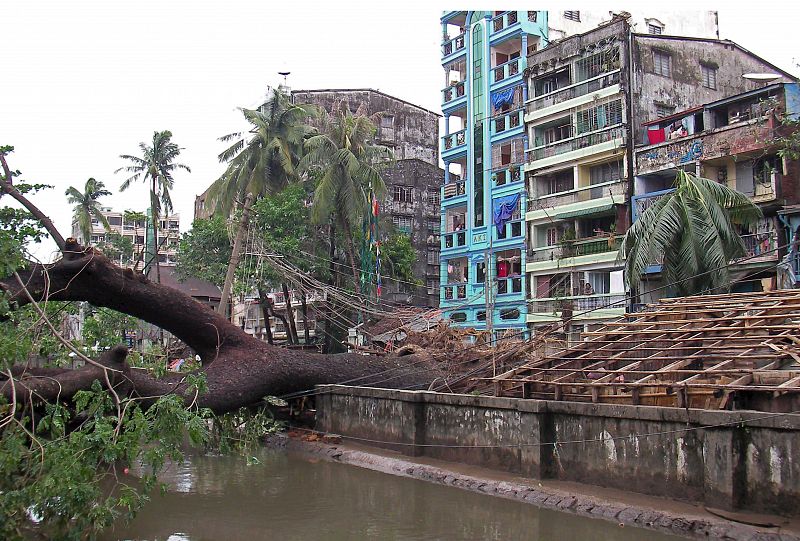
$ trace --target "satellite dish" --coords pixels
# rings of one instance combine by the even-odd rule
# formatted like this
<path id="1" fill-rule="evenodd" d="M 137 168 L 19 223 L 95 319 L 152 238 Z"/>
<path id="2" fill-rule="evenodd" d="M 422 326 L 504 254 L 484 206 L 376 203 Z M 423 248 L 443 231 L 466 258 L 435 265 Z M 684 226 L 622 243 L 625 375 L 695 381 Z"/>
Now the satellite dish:
<path id="1" fill-rule="evenodd" d="M 742 76 L 743 78 L 754 81 L 763 82 L 768 82 L 776 80 L 781 78 L 781 75 L 776 74 L 772 73 L 747 73 Z"/>

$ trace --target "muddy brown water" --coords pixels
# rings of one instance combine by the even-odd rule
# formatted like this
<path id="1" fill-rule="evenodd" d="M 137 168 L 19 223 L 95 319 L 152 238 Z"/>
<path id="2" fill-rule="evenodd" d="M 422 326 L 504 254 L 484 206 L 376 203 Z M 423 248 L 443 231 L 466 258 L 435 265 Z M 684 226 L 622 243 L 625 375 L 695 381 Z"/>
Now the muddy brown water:
<path id="1" fill-rule="evenodd" d="M 191 455 L 185 462 L 172 466 L 161 478 L 169 486 L 166 495 L 155 494 L 152 500 L 129 526 L 118 528 L 104 536 L 103 540 L 193 541 L 252 540 L 352 540 L 369 539 L 392 540 L 586 540 L 611 541 L 638 540 L 659 541 L 679 538 L 660 533 L 538 508 L 532 505 L 408 478 L 398 477 L 348 465 L 314 459 L 274 450 L 263 450 L 257 454 L 258 463 L 249 465 L 243 457 Z"/>

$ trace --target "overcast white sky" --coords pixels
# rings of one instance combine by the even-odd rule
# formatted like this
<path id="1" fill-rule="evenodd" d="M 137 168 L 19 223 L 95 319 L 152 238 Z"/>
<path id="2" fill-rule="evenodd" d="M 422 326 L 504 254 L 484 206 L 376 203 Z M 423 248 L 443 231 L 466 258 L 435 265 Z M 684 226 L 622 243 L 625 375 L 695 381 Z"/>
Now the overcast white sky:
<path id="1" fill-rule="evenodd" d="M 288 81 L 293 88 L 376 88 L 438 112 L 444 77 L 439 61 L 441 31 L 438 20 L 443 8 L 530 7 L 514 1 L 515 6 L 452 6 L 437 2 L 275 2 L 238 0 L 181 2 L 166 0 L 67 1 L 4 0 L 1 15 L 2 80 L 0 84 L 0 143 L 16 146 L 9 165 L 22 171 L 26 181 L 55 185 L 55 189 L 34 199 L 65 235 L 70 233 L 71 212 L 62 193 L 71 185 L 81 188 L 89 176 L 102 180 L 115 194 L 103 202 L 119 210 L 146 208 L 146 188 L 142 183 L 121 194 L 116 192 L 125 176 L 113 172 L 123 164 L 118 154 L 138 152 L 138 142 L 151 140 L 153 131 L 171 129 L 174 141 L 185 148 L 181 161 L 191 167 L 193 173 L 177 172 L 173 199 L 185 231 L 192 221 L 194 196 L 204 190 L 225 168 L 215 159 L 222 146 L 216 138 L 243 127 L 237 107 L 258 106 L 268 86 L 280 83 L 279 71 L 292 71 Z M 774 1 L 767 10 L 747 9 L 735 2 L 671 1 L 675 9 L 718 9 L 721 34 L 797 75 L 797 25 L 800 3 L 788 1 L 782 9 Z M 536 4 L 537 9 L 589 8 L 601 11 L 631 9 L 631 3 L 570 2 Z M 36 251 L 43 258 L 54 244 Z M 664 2 L 652 3 L 663 10 Z"/>

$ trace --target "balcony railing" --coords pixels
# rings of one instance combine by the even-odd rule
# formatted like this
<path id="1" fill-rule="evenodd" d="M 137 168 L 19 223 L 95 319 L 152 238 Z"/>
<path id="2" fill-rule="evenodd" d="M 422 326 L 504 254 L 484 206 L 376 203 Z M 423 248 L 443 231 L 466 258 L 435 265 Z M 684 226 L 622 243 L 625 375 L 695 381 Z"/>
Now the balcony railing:
<path id="1" fill-rule="evenodd" d="M 540 195 L 529 201 L 529 210 L 545 208 L 551 208 L 574 203 L 596 199 L 608 196 L 612 196 L 616 200 L 619 196 L 619 202 L 623 203 L 626 195 L 626 183 L 623 179 L 610 181 L 563 192 L 558 192 Z"/>
<path id="2" fill-rule="evenodd" d="M 463 33 L 453 38 L 445 40 L 442 47 L 443 56 L 445 57 L 449 56 L 454 53 L 464 50 L 465 46 L 465 35 Z"/>
<path id="3" fill-rule="evenodd" d="M 776 193 L 775 186 L 780 183 L 780 179 L 781 175 L 775 172 L 773 172 L 765 176 L 767 177 L 762 180 L 754 180 L 754 193 L 751 199 L 755 203 L 770 201 L 776 198 Z"/>
<path id="4" fill-rule="evenodd" d="M 572 241 L 563 241 L 558 245 L 539 248 L 533 248 L 529 250 L 527 261 L 532 262 L 554 260 L 571 257 L 590 255 L 618 251 L 622 238 L 619 234 L 614 236 L 606 236 L 585 238 Z"/>
<path id="5" fill-rule="evenodd" d="M 517 220 L 507 222 L 502 230 L 498 232 L 497 238 L 500 240 L 515 238 L 520 237 L 524 234 L 524 221 L 520 219 L 515 219 Z"/>
<path id="6" fill-rule="evenodd" d="M 522 293 L 522 278 L 519 276 L 510 276 L 512 277 L 500 278 L 497 279 L 497 295 L 505 294 Z"/>
<path id="7" fill-rule="evenodd" d="M 466 283 L 451 283 L 443 286 L 445 300 L 464 299 L 466 298 Z"/>
<path id="8" fill-rule="evenodd" d="M 443 102 L 447 103 L 465 95 L 465 82 L 461 81 L 451 85 L 446 88 L 442 90 L 443 98 Z"/>
<path id="9" fill-rule="evenodd" d="M 530 312 L 542 314 L 548 313 L 556 315 L 560 312 L 571 311 L 573 317 L 587 311 L 611 308 L 625 309 L 626 305 L 626 294 L 596 294 L 594 295 L 587 295 L 533 299 L 530 303 Z"/>
<path id="10" fill-rule="evenodd" d="M 523 109 L 519 109 L 511 112 L 493 117 L 493 133 L 499 133 L 521 126 L 523 123 Z"/>
<path id="11" fill-rule="evenodd" d="M 589 147 L 618 139 L 624 139 L 625 130 L 623 126 L 619 125 L 612 127 L 576 136 L 534 148 L 529 151 L 529 161 L 534 161 Z"/>
<path id="12" fill-rule="evenodd" d="M 458 247 L 466 245 L 466 231 L 459 231 L 457 232 L 449 232 L 442 235 L 444 246 L 444 248 L 451 248 Z"/>
<path id="13" fill-rule="evenodd" d="M 492 169 L 491 179 L 496 186 L 501 186 L 505 184 L 522 180 L 521 164 L 508 164 Z"/>
<path id="14" fill-rule="evenodd" d="M 448 150 L 462 146 L 466 144 L 466 129 L 461 130 L 442 137 L 444 150 Z"/>
<path id="15" fill-rule="evenodd" d="M 743 235 L 741 237 L 744 243 L 746 252 L 746 256 L 738 261 L 745 263 L 755 262 L 767 260 L 778 260 L 777 243 L 777 235 L 775 231 L 768 232 Z"/>
<path id="16" fill-rule="evenodd" d="M 491 26 L 493 33 L 499 32 L 517 23 L 519 19 L 519 13 L 516 11 L 507 11 L 493 18 L 491 22 L 492 26 Z"/>
<path id="17" fill-rule="evenodd" d="M 632 197 L 633 207 L 633 216 L 634 220 L 638 219 L 643 213 L 665 195 L 674 191 L 674 188 L 662 190 Z"/>
<path id="18" fill-rule="evenodd" d="M 620 72 L 618 69 L 612 72 L 601 74 L 592 78 L 557 90 L 537 97 L 529 101 L 529 111 L 536 111 L 540 109 L 548 107 L 612 86 L 620 82 Z"/>
<path id="19" fill-rule="evenodd" d="M 446 199 L 459 196 L 465 194 L 466 180 L 460 180 L 458 181 L 452 181 L 444 185 L 443 193 L 443 197 Z"/>
<path id="20" fill-rule="evenodd" d="M 492 82 L 496 83 L 514 76 L 520 74 L 520 58 L 516 58 L 491 69 L 493 74 Z"/>

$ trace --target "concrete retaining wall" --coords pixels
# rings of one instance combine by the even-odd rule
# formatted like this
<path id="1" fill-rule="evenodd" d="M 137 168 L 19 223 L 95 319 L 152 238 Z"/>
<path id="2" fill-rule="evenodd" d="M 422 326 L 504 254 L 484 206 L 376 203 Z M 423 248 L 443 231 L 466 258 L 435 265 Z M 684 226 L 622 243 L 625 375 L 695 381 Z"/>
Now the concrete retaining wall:
<path id="1" fill-rule="evenodd" d="M 400 391 L 332 385 L 320 387 L 317 402 L 317 429 L 364 440 L 365 444 L 396 450 L 411 456 L 425 456 L 483 466 L 535 478 L 551 478 L 618 488 L 648 494 L 704 503 L 709 506 L 800 516 L 800 414 L 771 415 L 760 412 L 690 410 L 642 406 L 624 406 L 455 395 L 416 391 Z"/>

